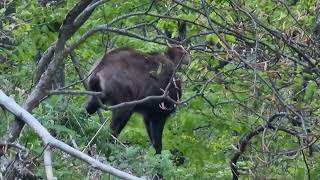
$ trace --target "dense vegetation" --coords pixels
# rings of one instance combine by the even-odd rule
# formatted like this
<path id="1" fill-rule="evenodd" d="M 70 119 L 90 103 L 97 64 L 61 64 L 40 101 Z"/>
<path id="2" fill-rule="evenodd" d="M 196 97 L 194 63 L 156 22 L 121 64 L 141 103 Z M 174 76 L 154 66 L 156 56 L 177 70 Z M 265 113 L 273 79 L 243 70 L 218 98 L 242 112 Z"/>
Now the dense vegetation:
<path id="1" fill-rule="evenodd" d="M 117 168 L 143 178 L 151 178 L 160 172 L 166 179 L 234 179 L 239 175 L 241 179 L 320 179 L 319 141 L 320 133 L 319 110 L 320 98 L 319 36 L 320 29 L 319 8 L 316 0 L 269 0 L 257 1 L 235 0 L 154 1 L 146 0 L 125 0 L 93 1 L 98 4 L 89 18 L 67 38 L 62 47 L 63 61 L 57 66 L 50 85 L 45 90 L 55 89 L 57 94 L 44 93 L 35 101 L 30 100 L 43 72 L 48 71 L 49 61 L 41 68 L 43 58 L 63 35 L 62 25 L 66 22 L 65 17 L 78 1 L 74 0 L 40 1 L 6 0 L 0 3 L 0 88 L 28 110 L 48 129 L 53 136 L 92 156 Z M 103 111 L 103 118 L 97 115 L 87 117 L 83 107 L 87 95 L 62 94 L 62 90 L 85 90 L 81 81 L 86 75 L 93 63 L 108 50 L 117 47 L 130 47 L 145 52 L 163 52 L 166 47 L 164 31 L 177 32 L 177 22 L 184 20 L 187 24 L 187 37 L 191 42 L 192 63 L 178 73 L 183 79 L 183 97 L 177 111 L 166 124 L 163 141 L 164 149 L 161 155 L 154 156 L 154 150 L 151 146 L 141 117 L 137 114 L 131 119 L 116 144 L 110 144 L 105 141 L 109 133 L 108 127 L 109 111 Z M 6 161 L 15 162 L 19 154 L 27 155 L 20 158 L 29 170 L 39 177 L 46 177 L 42 159 L 44 146 L 36 133 L 26 125 L 19 138 L 8 141 L 7 136 L 15 118 L 3 108 L 0 112 L 0 164 L 1 178 L 6 178 L 15 169 L 1 164 Z M 59 179 L 117 179 L 92 168 L 85 163 L 63 152 L 53 149 L 53 161 L 54 175 Z M 12 147 L 7 150 L 4 145 L 13 143 L 22 145 L 25 149 Z M 52 61 L 58 58 L 57 49 Z"/>

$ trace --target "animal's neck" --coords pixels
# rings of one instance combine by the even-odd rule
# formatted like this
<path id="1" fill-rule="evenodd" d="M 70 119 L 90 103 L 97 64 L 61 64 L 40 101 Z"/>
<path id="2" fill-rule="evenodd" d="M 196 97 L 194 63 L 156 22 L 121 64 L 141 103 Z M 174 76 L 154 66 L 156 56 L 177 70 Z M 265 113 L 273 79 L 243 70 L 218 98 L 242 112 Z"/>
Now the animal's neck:
<path id="1" fill-rule="evenodd" d="M 183 61 L 182 57 L 183 59 L 183 54 L 175 47 L 168 47 L 168 48 L 165 54 L 166 54 L 167 57 L 176 65 L 180 64 L 179 63 L 181 64 L 182 59 Z"/>

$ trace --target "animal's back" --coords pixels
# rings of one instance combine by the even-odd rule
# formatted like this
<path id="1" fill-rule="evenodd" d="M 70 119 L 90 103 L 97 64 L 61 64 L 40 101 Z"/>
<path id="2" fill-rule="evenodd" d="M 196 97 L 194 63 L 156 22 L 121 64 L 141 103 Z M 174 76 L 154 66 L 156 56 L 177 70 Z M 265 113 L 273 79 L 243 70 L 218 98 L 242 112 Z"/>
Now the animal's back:
<path id="1" fill-rule="evenodd" d="M 159 58 L 156 57 L 158 56 L 143 53 L 132 49 L 126 48 L 119 48 L 111 50 L 100 60 L 100 61 L 97 65 L 94 70 L 95 73 L 103 71 L 106 73 L 104 75 L 106 77 L 112 76 L 116 74 L 123 74 L 123 73 L 135 71 L 135 74 L 139 73 L 140 74 L 147 74 L 159 67 L 160 64 L 168 64 L 171 62 L 170 61 Z M 110 73 L 108 73 L 103 70 L 103 69 L 107 69 Z M 132 78 L 131 74 L 129 78 Z"/>
<path id="2" fill-rule="evenodd" d="M 144 98 L 145 97 L 153 95 L 162 95 L 162 89 L 165 89 L 173 73 L 174 65 L 165 56 L 158 54 L 147 54 L 127 48 L 119 48 L 110 51 L 102 58 L 93 71 L 94 76 L 98 77 L 100 86 L 102 91 L 109 92 L 109 96 L 116 97 L 116 99 L 112 99 L 111 105 L 126 101 L 130 101 Z"/>

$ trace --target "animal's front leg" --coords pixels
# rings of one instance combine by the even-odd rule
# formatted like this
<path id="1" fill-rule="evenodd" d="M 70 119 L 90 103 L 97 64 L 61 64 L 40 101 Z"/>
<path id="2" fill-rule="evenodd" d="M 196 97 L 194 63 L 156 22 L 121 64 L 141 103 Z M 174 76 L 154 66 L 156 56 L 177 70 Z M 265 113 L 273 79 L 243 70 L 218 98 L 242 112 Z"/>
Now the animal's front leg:
<path id="1" fill-rule="evenodd" d="M 166 117 L 159 116 L 159 114 L 154 114 L 156 115 L 149 115 L 145 117 L 145 122 L 147 122 L 146 127 L 152 144 L 156 152 L 156 154 L 161 154 L 162 146 L 162 140 L 163 130 L 165 125 L 166 119 Z"/>
<path id="2" fill-rule="evenodd" d="M 113 110 L 112 113 L 112 120 L 110 126 L 110 127 L 112 131 L 112 135 L 116 137 L 118 136 L 127 123 L 131 116 L 133 112 L 132 113 L 132 108 L 118 108 L 120 109 Z"/>

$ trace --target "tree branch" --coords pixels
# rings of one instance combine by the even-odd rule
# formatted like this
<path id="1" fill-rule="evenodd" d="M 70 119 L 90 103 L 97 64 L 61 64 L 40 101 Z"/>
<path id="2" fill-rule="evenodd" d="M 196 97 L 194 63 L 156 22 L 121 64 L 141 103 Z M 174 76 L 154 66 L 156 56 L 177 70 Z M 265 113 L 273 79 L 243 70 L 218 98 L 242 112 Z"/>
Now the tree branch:
<path id="1" fill-rule="evenodd" d="M 240 174 L 238 171 L 237 162 L 243 153 L 244 153 L 247 146 L 252 138 L 262 132 L 266 128 L 268 128 L 269 124 L 275 120 L 276 118 L 285 116 L 287 114 L 283 113 L 278 113 L 280 114 L 276 114 L 269 118 L 269 119 L 266 125 L 265 126 L 261 125 L 258 126 L 253 130 L 242 137 L 239 142 L 237 146 L 237 151 L 232 158 L 230 162 L 230 167 L 232 172 L 233 178 L 233 180 L 238 180 Z"/>
<path id="2" fill-rule="evenodd" d="M 47 177 L 48 180 L 53 180 L 54 178 L 53 174 L 52 163 L 51 152 L 50 145 L 49 145 L 45 147 L 44 154 L 44 162 L 45 170 Z"/>
<path id="3" fill-rule="evenodd" d="M 102 171 L 113 175 L 123 179 L 134 180 L 140 180 L 141 178 L 136 177 L 125 172 L 119 170 L 109 165 L 104 164 L 82 152 L 55 138 L 49 133 L 47 129 L 40 124 L 38 120 L 33 117 L 30 113 L 21 107 L 11 98 L 7 97 L 0 89 L 0 105 L 15 115 L 21 120 L 25 123 L 29 125 L 34 131 L 43 141 L 45 146 L 48 144 L 51 146 L 61 150 L 89 164 L 93 167 Z M 50 157 L 49 153 L 46 148 L 45 153 L 46 162 L 50 162 Z M 51 173 L 49 169 L 46 169 L 46 173 L 47 172 Z M 52 175 L 48 174 L 50 175 L 46 177 L 50 177 Z"/>

